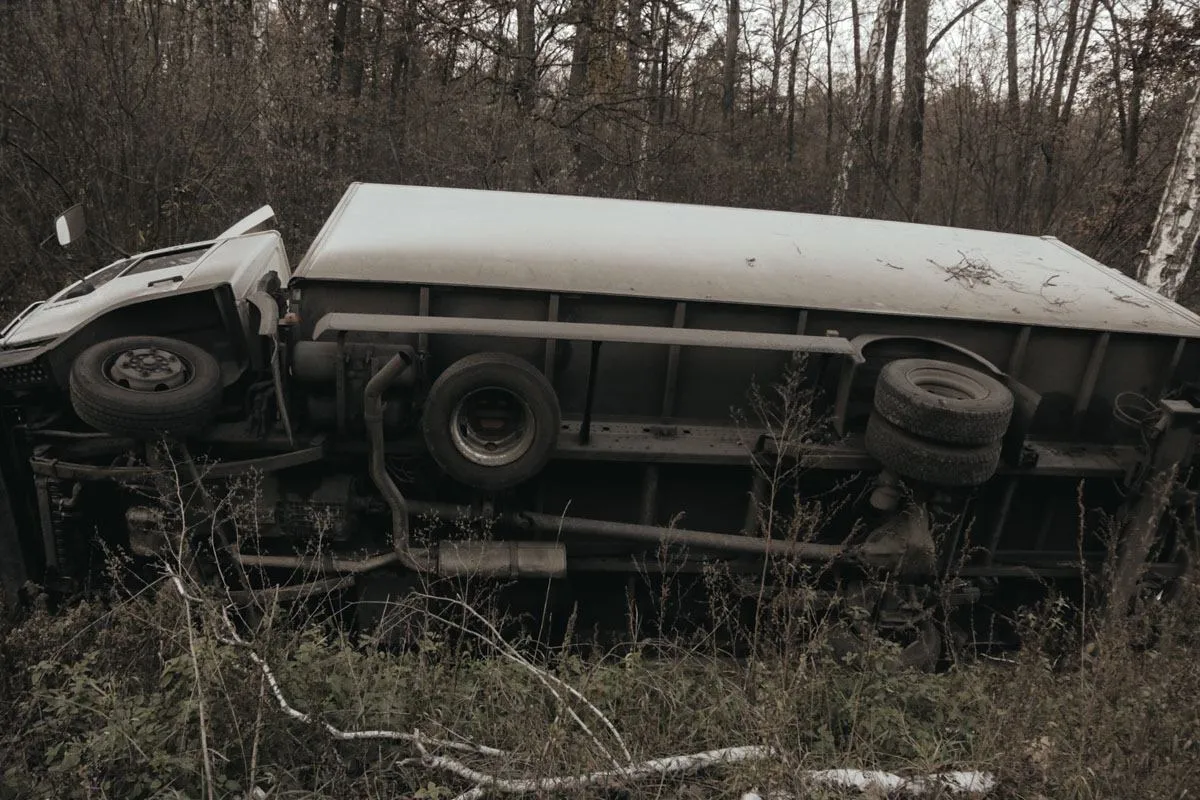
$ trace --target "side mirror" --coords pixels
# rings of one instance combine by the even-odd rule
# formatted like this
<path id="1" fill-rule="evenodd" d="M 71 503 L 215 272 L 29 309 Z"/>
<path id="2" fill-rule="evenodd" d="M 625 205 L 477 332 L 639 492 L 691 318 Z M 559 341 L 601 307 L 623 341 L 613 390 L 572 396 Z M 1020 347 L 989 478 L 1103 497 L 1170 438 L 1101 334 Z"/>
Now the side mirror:
<path id="1" fill-rule="evenodd" d="M 76 204 L 57 217 L 55 226 L 58 241 L 61 246 L 67 246 L 83 237 L 86 231 L 86 222 L 82 205 Z"/>

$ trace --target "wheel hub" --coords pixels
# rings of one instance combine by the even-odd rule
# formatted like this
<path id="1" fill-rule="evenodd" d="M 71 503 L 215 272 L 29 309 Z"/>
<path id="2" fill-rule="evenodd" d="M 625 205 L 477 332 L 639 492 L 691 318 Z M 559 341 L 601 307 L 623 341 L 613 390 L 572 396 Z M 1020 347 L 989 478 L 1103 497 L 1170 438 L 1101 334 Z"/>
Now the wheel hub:
<path id="1" fill-rule="evenodd" d="M 106 372 L 109 379 L 118 385 L 138 391 L 154 392 L 174 389 L 186 383 L 188 376 L 187 364 L 177 355 L 161 348 L 150 347 L 128 350 L 123 352 L 117 356 Z"/>
<path id="2" fill-rule="evenodd" d="M 490 387 L 475 390 L 462 399 L 453 410 L 450 428 L 451 439 L 461 454 L 475 463 L 486 466 L 501 466 L 514 462 L 527 452 L 532 445 L 536 433 L 531 411 L 522 398 L 500 387 Z"/>

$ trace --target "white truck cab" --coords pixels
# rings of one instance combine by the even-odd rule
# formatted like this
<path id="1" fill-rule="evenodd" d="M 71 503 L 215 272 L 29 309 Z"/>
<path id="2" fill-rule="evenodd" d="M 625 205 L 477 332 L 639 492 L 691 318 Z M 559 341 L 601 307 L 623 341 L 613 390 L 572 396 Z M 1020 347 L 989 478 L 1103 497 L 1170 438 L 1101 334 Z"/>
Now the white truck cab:
<path id="1" fill-rule="evenodd" d="M 273 272 L 282 285 L 290 278 L 290 269 L 279 233 L 262 228 L 275 215 L 269 205 L 261 207 L 213 239 L 154 250 L 123 258 L 99 269 L 41 301 L 31 304 L 0 331 L 0 350 L 27 349 L 56 342 L 115 308 L 175 293 L 184 293 L 225 283 L 230 284 L 240 316 L 245 322 L 248 298 L 263 277 Z M 85 235 L 76 206 L 59 217 L 56 225 L 60 244 L 68 245 Z"/>

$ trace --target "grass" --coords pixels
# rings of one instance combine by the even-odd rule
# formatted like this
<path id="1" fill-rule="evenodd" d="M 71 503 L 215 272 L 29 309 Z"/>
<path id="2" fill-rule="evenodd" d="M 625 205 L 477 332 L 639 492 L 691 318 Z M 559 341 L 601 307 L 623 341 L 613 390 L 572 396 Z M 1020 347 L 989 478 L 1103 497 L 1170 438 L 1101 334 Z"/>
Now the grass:
<path id="1" fill-rule="evenodd" d="M 1195 625 L 1200 595 L 1191 584 L 1172 608 L 1143 612 L 1124 629 L 1079 654 L 1080 633 L 1063 602 L 1030 610 L 1022 620 L 1025 647 L 1009 659 L 963 661 L 938 674 L 889 670 L 885 644 L 849 663 L 832 658 L 822 647 L 822 633 L 748 665 L 678 642 L 676 654 L 659 641 L 653 652 L 633 641 L 619 654 L 550 652 L 531 665 L 500 655 L 485 616 L 414 607 L 422 622 L 408 648 L 393 650 L 364 645 L 314 616 L 268 615 L 244 647 L 228 643 L 217 602 L 200 597 L 188 602 L 165 578 L 130 596 L 82 603 L 55 615 L 39 612 L 0 633 L 3 797 L 241 797 L 254 786 L 274 797 L 456 797 L 472 784 L 419 761 L 413 743 L 383 739 L 338 742 L 320 727 L 284 714 L 251 653 L 268 663 L 291 707 L 343 730 L 387 729 L 485 745 L 508 751 L 502 758 L 442 751 L 484 772 L 527 780 L 611 768 L 603 752 L 620 753 L 616 738 L 565 686 L 573 687 L 613 724 L 636 761 L 731 746 L 764 745 L 777 749 L 777 758 L 637 782 L 637 797 L 737 797 L 751 788 L 825 797 L 795 777 L 803 770 L 848 767 L 922 773 L 959 769 L 987 771 L 1000 782 L 993 796 L 1026 798 L 1183 797 L 1200 793 L 1200 708 L 1194 697 L 1200 674 Z M 1153 624 L 1153 647 L 1130 645 L 1137 627 Z M 583 796 L 628 796 L 597 789 Z"/>

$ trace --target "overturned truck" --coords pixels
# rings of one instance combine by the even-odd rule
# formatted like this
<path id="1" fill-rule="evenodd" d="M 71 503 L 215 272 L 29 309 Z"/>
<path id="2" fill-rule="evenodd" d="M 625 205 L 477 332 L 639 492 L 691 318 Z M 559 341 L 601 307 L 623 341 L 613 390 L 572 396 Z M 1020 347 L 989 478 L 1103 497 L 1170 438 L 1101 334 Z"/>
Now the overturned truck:
<path id="1" fill-rule="evenodd" d="M 1108 563 L 1121 601 L 1182 575 L 1195 528 L 1193 464 L 1200 350 L 1200 318 L 1053 238 L 793 213 L 538 194 L 353 184 L 293 271 L 267 206 L 214 239 L 123 258 L 22 311 L 0 337 L 0 576 L 11 605 L 27 583 L 69 593 L 87 578 L 99 540 L 153 556 L 178 532 L 168 505 L 177 500 L 207 511 L 210 524 L 190 524 L 240 591 L 358 590 L 385 576 L 531 578 L 536 585 L 583 586 L 589 577 L 698 573 L 715 565 L 757 581 L 775 560 L 812 565 L 811 579 L 842 593 L 869 573 L 891 576 L 890 596 L 870 595 L 878 617 L 927 632 L 932 590 L 952 584 L 959 603 L 969 605 L 1011 583 L 1078 579 Z M 64 245 L 82 235 L 79 210 L 57 221 Z M 464 534 L 463 518 L 487 522 L 487 535 Z M 178 484 L 205 486 L 185 498 Z"/>

